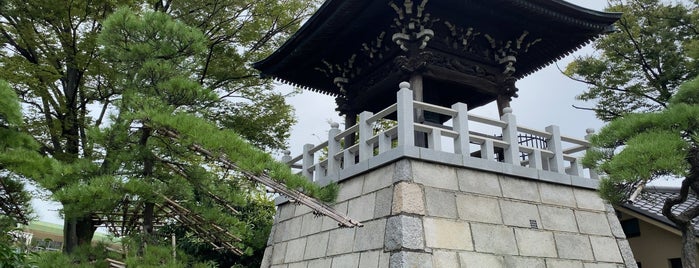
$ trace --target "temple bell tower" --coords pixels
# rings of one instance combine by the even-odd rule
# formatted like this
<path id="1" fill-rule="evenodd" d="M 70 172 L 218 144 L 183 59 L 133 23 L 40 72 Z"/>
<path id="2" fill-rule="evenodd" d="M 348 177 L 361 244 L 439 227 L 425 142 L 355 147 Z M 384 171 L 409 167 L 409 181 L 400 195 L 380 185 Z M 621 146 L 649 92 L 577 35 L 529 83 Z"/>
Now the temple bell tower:
<path id="1" fill-rule="evenodd" d="M 322 184 L 336 182 L 342 188 L 334 208 L 362 222 L 362 228 L 338 228 L 331 220 L 315 216 L 311 210 L 278 198 L 278 211 L 262 267 L 636 267 L 627 242 L 612 209 L 596 195 L 596 174 L 582 167 L 577 158 L 590 145 L 583 139 L 562 136 L 555 125 L 540 131 L 518 126 L 509 102 L 519 94 L 516 81 L 552 63 L 613 29 L 612 25 L 622 15 L 587 9 L 559 0 L 327 0 L 311 18 L 281 47 L 267 58 L 254 64 L 263 74 L 289 84 L 335 97 L 338 112 L 345 117 L 345 131 L 333 125 L 326 144 L 304 146 L 302 156 L 284 159 L 315 182 Z M 468 114 L 468 110 L 496 101 L 501 118 L 487 119 Z M 502 136 L 486 136 L 469 129 L 472 121 L 502 129 Z M 371 129 L 371 124 L 379 119 L 394 120 L 398 125 L 383 132 Z M 538 146 L 521 144 L 516 138 L 522 134 L 534 135 L 544 142 Z M 314 155 L 327 148 L 328 159 L 321 161 Z M 441 143 L 445 138 L 452 141 L 448 150 Z"/>

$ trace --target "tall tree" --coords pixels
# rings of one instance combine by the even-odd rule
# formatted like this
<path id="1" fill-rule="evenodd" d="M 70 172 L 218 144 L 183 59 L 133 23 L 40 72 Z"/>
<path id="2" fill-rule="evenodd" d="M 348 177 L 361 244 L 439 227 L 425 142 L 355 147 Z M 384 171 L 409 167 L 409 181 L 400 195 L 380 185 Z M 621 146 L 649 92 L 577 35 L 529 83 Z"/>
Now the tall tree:
<path id="1" fill-rule="evenodd" d="M 37 180 L 40 185 L 53 193 L 52 197 L 63 204 L 65 251 L 72 251 L 77 245 L 89 243 L 97 225 L 105 219 L 102 214 L 124 204 L 125 197 L 116 189 L 125 188 L 139 193 L 141 207 L 147 206 L 145 200 L 162 201 L 158 195 L 137 191 L 163 185 L 153 178 L 168 173 L 151 166 L 157 159 L 146 150 L 154 140 L 146 127 L 133 132 L 130 125 L 114 123 L 136 119 L 108 115 L 134 108 L 133 85 L 124 84 L 124 73 L 136 74 L 141 66 L 128 67 L 129 64 L 144 64 L 144 61 L 120 62 L 122 69 L 115 69 L 114 59 L 107 59 L 108 51 L 99 51 L 96 40 L 103 27 L 102 21 L 119 6 L 127 6 L 139 11 L 157 10 L 203 32 L 202 49 L 178 59 L 162 59 L 174 61 L 185 59 L 186 69 L 177 69 L 177 83 L 157 81 L 149 85 L 152 91 L 171 90 L 157 93 L 168 96 L 169 105 L 184 105 L 178 102 L 194 96 L 186 95 L 195 92 L 206 93 L 203 102 L 180 109 L 207 118 L 219 128 L 234 129 L 251 144 L 270 150 L 282 148 L 293 120 L 291 107 L 284 103 L 282 95 L 271 90 L 271 82 L 257 79 L 249 63 L 267 53 L 298 26 L 299 22 L 309 14 L 312 0 L 262 1 L 246 0 L 152 1 L 124 0 L 104 1 L 80 0 L 67 2 L 43 0 L 31 1 L 6 0 L 0 3 L 0 33 L 3 46 L 0 75 L 8 80 L 26 109 L 27 132 L 40 144 L 39 152 L 61 162 L 75 172 L 64 171 L 61 176 Z M 124 167 L 112 163 L 124 163 L 124 154 L 109 152 L 126 148 L 133 149 L 140 164 L 130 163 L 131 172 L 138 165 L 142 170 L 135 177 L 152 178 L 148 188 L 140 188 L 136 179 L 124 184 Z M 114 131 L 119 126 L 121 133 L 140 133 L 144 138 L 131 145 L 131 136 L 105 136 L 107 130 Z M 203 187 L 202 194 L 216 193 L 218 187 Z M 247 184 L 236 188 L 260 190 Z M 183 162 L 191 164 L 197 160 L 183 158 Z M 156 96 L 151 92 L 150 97 L 139 101 L 148 101 Z M 197 169 L 184 172 L 207 173 Z M 148 204 L 149 211 L 158 209 Z M 145 66 L 156 71 L 157 66 Z M 177 93 L 176 86 L 185 91 Z M 220 175 L 226 170 L 216 169 Z"/>
<path id="2" fill-rule="evenodd" d="M 82 159 L 91 160 L 94 156 L 85 130 L 93 124 L 100 125 L 101 119 L 94 120 L 89 117 L 88 104 L 95 103 L 109 103 L 111 96 L 116 94 L 103 85 L 101 75 L 91 74 L 91 68 L 97 57 L 96 36 L 101 26 L 99 22 L 118 5 L 128 4 L 132 1 L 98 1 L 84 0 L 66 2 L 43 0 L 27 2 L 23 1 L 8 0 L 2 2 L 0 9 L 0 32 L 5 55 L 0 59 L 3 67 L 0 74 L 12 85 L 26 108 L 27 131 L 41 144 L 40 149 L 43 154 L 66 164 L 73 164 Z M 99 224 L 88 213 L 80 217 L 65 216 L 64 227 L 65 251 L 71 251 L 76 245 L 90 243 L 95 225 Z M 60 192 L 65 185 L 84 183 L 84 179 L 77 176 L 65 176 L 52 180 L 42 180 L 37 182 L 43 187 L 52 192 Z M 55 198 L 66 208 L 71 209 L 75 204 L 70 200 L 62 200 Z"/>
<path id="3" fill-rule="evenodd" d="M 606 199 L 616 203 L 623 202 L 641 185 L 665 176 L 683 177 L 679 195 L 666 199 L 662 211 L 663 215 L 676 224 L 682 233 L 682 259 L 683 267 L 696 267 L 697 250 L 694 227 L 691 221 L 699 215 L 699 205 L 694 205 L 678 213 L 673 212 L 672 207 L 687 201 L 689 191 L 699 192 L 699 77 L 684 83 L 668 103 L 667 108 L 659 112 L 627 114 L 612 121 L 590 140 L 596 149 L 587 153 L 584 159 L 585 164 L 597 168 L 607 174 L 600 182 L 600 193 Z"/>
<path id="4" fill-rule="evenodd" d="M 14 165 L 18 162 L 12 160 L 27 151 L 35 149 L 37 145 L 29 136 L 21 132 L 22 122 L 22 118 L 20 106 L 17 97 L 14 92 L 5 81 L 0 81 L 0 168 L 9 165 Z M 15 223 L 29 224 L 31 210 L 30 203 L 31 196 L 25 191 L 23 183 L 19 174 L 6 171 L 0 174 L 0 236 L 15 227 Z M 0 243 L 4 242 L 0 238 Z"/>
<path id="5" fill-rule="evenodd" d="M 574 79 L 588 85 L 588 89 L 577 97 L 578 99 L 593 102 L 595 107 L 583 109 L 592 109 L 601 120 L 609 121 L 631 112 L 652 112 L 664 109 L 680 84 L 699 74 L 699 62 L 692 58 L 692 46 L 699 38 L 699 3 L 695 1 L 681 1 L 669 3 L 661 0 L 611 0 L 607 11 L 624 13 L 622 17 L 615 25 L 616 31 L 601 38 L 594 42 L 595 54 L 577 58 L 567 66 L 565 74 Z"/>

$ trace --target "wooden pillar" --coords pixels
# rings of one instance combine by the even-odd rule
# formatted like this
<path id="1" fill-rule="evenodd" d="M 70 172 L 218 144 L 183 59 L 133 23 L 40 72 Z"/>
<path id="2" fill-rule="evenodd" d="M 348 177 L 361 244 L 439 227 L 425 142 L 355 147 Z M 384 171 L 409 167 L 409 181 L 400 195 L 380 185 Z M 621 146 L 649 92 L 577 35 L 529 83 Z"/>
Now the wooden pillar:
<path id="1" fill-rule="evenodd" d="M 415 74 L 411 75 L 410 80 L 411 89 L 413 92 L 413 100 L 422 102 L 424 99 L 423 82 L 423 78 L 421 74 Z M 428 146 L 427 133 L 419 133 L 415 132 L 415 146 L 427 148 Z M 420 123 L 424 123 L 425 119 L 423 110 L 416 109 L 414 116 L 416 122 Z"/>
<path id="2" fill-rule="evenodd" d="M 497 108 L 500 116 L 502 117 L 504 115 L 503 110 L 505 108 L 510 107 L 510 97 L 507 96 L 502 94 L 498 94 L 497 101 L 496 99 L 497 104 Z"/>
<path id="3" fill-rule="evenodd" d="M 345 129 L 347 129 L 355 125 L 357 121 L 357 114 L 354 112 L 347 112 L 345 115 Z M 344 149 L 346 149 L 350 147 L 355 143 L 356 139 L 356 135 L 352 134 L 350 135 L 349 135 L 345 138 Z"/>

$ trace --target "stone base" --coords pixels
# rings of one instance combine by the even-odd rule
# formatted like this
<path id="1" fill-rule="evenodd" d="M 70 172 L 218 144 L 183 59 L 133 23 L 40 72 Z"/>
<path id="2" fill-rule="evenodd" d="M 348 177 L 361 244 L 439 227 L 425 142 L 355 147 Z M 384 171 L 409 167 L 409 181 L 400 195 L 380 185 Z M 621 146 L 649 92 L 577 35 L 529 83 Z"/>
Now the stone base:
<path id="1" fill-rule="evenodd" d="M 354 229 L 340 229 L 331 219 L 315 217 L 308 208 L 288 203 L 279 206 L 262 267 L 306 268 L 349 267 L 549 267 L 636 267 L 627 242 L 612 208 L 603 202 L 594 190 L 544 181 L 518 178 L 514 176 L 412 160 L 405 159 L 342 181 L 340 193 L 334 208 L 364 223 L 365 227 Z"/>

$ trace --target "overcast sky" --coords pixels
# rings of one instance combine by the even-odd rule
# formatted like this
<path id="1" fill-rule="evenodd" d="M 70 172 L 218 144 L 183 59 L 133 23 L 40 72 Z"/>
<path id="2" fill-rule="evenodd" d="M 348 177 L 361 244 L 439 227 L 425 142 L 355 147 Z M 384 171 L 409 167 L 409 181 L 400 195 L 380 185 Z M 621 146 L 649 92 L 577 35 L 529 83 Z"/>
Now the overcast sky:
<path id="1" fill-rule="evenodd" d="M 567 78 L 560 73 L 554 64 L 535 73 L 517 82 L 519 98 L 514 99 L 511 105 L 520 125 L 542 130 L 549 125 L 559 125 L 562 135 L 583 138 L 587 128 L 599 129 L 602 125 L 592 112 L 575 109 L 571 105 L 590 107 L 592 104 L 575 100 L 575 96 L 581 93 L 586 88 L 584 84 L 575 82 Z M 289 147 L 293 156 L 301 154 L 302 146 L 307 143 L 318 144 L 326 140 L 330 121 L 341 123 L 345 121 L 335 113 L 335 101 L 332 97 L 309 91 L 304 92 L 286 100 L 295 107 L 298 122 L 292 129 Z M 34 199 L 33 204 L 40 220 L 63 224 L 57 213 L 58 204 Z M 606 5 L 606 0 L 569 0 L 569 2 L 588 8 L 596 10 L 603 10 Z M 496 106 L 492 104 L 474 109 L 473 113 L 495 118 L 498 114 Z M 589 46 L 559 61 L 556 64 L 563 69 L 575 56 L 595 53 Z M 293 89 L 286 85 L 279 84 L 278 89 L 288 92 Z M 425 89 L 426 93 L 431 89 Z"/>

